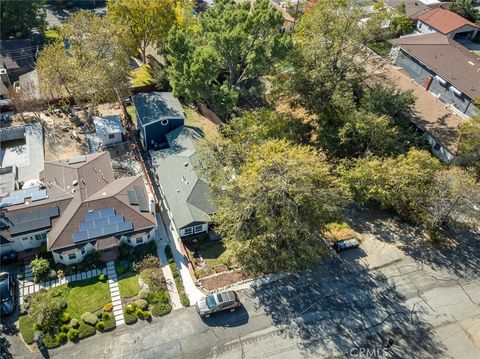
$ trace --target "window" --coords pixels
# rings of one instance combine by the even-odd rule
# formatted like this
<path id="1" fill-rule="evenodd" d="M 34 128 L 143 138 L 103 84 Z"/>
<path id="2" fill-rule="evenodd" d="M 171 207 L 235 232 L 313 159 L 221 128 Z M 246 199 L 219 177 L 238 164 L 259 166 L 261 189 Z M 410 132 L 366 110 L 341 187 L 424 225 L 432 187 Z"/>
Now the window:
<path id="1" fill-rule="evenodd" d="M 185 228 L 184 231 L 184 235 L 190 235 L 194 232 L 193 231 L 192 227 L 187 227 L 189 228 Z"/>
<path id="2" fill-rule="evenodd" d="M 81 254 L 84 255 L 85 255 L 86 251 L 85 248 L 82 248 L 81 250 Z"/>
<path id="3" fill-rule="evenodd" d="M 131 243 L 131 239 L 129 238 L 127 238 L 127 243 Z"/>
<path id="4" fill-rule="evenodd" d="M 76 259 L 76 254 L 75 253 L 71 253 L 68 255 L 68 259 L 71 260 Z"/>
<path id="5" fill-rule="evenodd" d="M 168 119 L 164 119 L 162 120 L 161 121 L 161 125 L 165 126 L 169 124 L 169 120 Z"/>
<path id="6" fill-rule="evenodd" d="M 203 225 L 196 225 L 194 228 L 194 232 L 196 233 L 204 231 L 203 230 Z"/>
<path id="7" fill-rule="evenodd" d="M 59 255 L 59 259 L 62 260 L 65 258 L 61 255 Z"/>
<path id="8" fill-rule="evenodd" d="M 143 243 L 143 237 L 138 237 L 140 238 L 136 238 L 136 244 L 140 244 Z"/>
<path id="9" fill-rule="evenodd" d="M 46 233 L 41 233 L 43 234 L 37 234 L 36 233 L 35 238 L 37 241 L 46 240 Z"/>
<path id="10" fill-rule="evenodd" d="M 108 138 L 111 139 L 112 139 L 116 136 L 113 134 L 108 134 Z"/>
<path id="11" fill-rule="evenodd" d="M 25 237 L 21 239 L 24 241 L 29 240 L 29 237 Z"/>
<path id="12" fill-rule="evenodd" d="M 440 144 L 436 143 L 435 142 L 434 149 L 435 151 L 439 151 L 441 147 Z"/>

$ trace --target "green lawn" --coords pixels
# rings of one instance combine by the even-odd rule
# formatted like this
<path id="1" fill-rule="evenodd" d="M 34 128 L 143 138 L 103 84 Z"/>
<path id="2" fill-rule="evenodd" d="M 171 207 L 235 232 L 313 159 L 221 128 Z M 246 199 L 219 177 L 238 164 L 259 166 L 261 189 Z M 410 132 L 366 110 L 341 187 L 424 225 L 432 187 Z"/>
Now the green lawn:
<path id="1" fill-rule="evenodd" d="M 131 71 L 132 83 L 132 87 L 137 87 L 154 84 L 153 74 L 153 70 L 151 66 L 147 64 L 145 64 L 136 69 Z"/>
<path id="2" fill-rule="evenodd" d="M 24 340 L 27 344 L 32 344 L 34 341 L 34 328 L 33 330 L 34 323 L 33 319 L 28 315 L 24 315 L 19 318 L 19 328 L 22 336 Z"/>
<path id="3" fill-rule="evenodd" d="M 108 283 L 99 281 L 97 277 L 74 282 L 57 287 L 51 290 L 58 292 L 68 304 L 66 311 L 74 318 L 80 319 L 81 315 L 86 312 L 95 312 L 102 308 L 103 306 L 111 301 L 110 293 Z"/>
<path id="4" fill-rule="evenodd" d="M 206 263 L 209 267 L 213 267 L 224 264 L 227 261 L 228 253 L 222 241 L 216 241 L 214 242 L 207 242 L 199 245 L 200 251 Z"/>
<path id="5" fill-rule="evenodd" d="M 119 280 L 118 282 L 120 294 L 121 298 L 130 298 L 136 296 L 139 292 L 141 288 L 140 284 L 138 282 L 138 275 L 133 272 L 129 272 L 118 276 Z"/>

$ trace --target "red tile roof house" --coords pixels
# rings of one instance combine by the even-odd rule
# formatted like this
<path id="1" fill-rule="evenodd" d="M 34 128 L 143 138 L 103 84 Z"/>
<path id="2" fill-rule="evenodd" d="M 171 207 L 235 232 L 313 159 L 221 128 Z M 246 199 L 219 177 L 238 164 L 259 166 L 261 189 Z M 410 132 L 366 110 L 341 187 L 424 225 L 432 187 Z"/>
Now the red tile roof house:
<path id="1" fill-rule="evenodd" d="M 37 248 L 46 242 L 48 251 L 52 252 L 55 262 L 67 265 L 79 263 L 88 255 L 94 252 L 99 252 L 105 261 L 115 259 L 117 254 L 117 247 L 122 243 L 134 246 L 151 241 L 154 237 L 156 222 L 154 210 L 141 175 L 115 180 L 108 151 L 59 161 L 45 161 L 44 171 L 40 175 L 41 187 L 24 188 L 0 199 L 0 207 L 2 214 L 0 218 L 0 227 L 1 251 L 14 250 L 19 253 L 19 258 L 26 257 Z"/>
<path id="2" fill-rule="evenodd" d="M 465 38 L 466 39 L 475 39 L 478 34 L 480 27 L 455 13 L 441 8 L 436 8 L 419 17 L 417 24 L 417 30 L 425 34 L 435 32 L 446 35 L 453 39 Z"/>

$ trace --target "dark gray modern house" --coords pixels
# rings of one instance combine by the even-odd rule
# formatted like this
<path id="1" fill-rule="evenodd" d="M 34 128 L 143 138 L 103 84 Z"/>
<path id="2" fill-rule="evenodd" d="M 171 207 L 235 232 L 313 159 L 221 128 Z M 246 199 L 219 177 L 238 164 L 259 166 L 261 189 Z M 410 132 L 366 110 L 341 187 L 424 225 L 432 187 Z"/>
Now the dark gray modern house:
<path id="1" fill-rule="evenodd" d="M 462 123 L 479 111 L 473 101 L 480 99 L 480 57 L 471 52 L 449 36 L 439 33 L 431 33 L 425 35 L 409 36 L 392 40 L 395 47 L 392 52 L 395 56 L 395 65 L 400 66 L 416 82 L 459 115 L 459 123 L 452 126 L 446 123 L 425 124 L 422 129 L 428 133 L 433 152 L 442 160 L 449 161 L 455 156 L 456 141 L 458 136 L 454 134 Z"/>
<path id="2" fill-rule="evenodd" d="M 164 147 L 167 143 L 166 134 L 185 124 L 185 115 L 182 107 L 178 99 L 170 92 L 152 92 L 150 93 L 140 93 L 133 96 L 133 100 L 136 110 L 139 134 L 140 138 L 145 150 L 155 150 Z"/>
<path id="3" fill-rule="evenodd" d="M 170 147 L 151 154 L 157 180 L 162 197 L 163 204 L 175 228 L 174 229 L 182 239 L 207 232 L 210 215 L 216 212 L 211 202 L 208 185 L 205 179 L 198 175 L 194 167 L 196 159 L 195 142 L 204 134 L 197 128 L 182 126 L 165 135 Z"/>

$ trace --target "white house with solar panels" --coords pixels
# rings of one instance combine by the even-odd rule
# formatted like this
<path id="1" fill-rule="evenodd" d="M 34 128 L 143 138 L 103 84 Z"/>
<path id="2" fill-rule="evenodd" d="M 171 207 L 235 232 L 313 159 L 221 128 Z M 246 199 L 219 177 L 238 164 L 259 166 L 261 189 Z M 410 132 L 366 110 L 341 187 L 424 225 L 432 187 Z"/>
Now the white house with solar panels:
<path id="1" fill-rule="evenodd" d="M 18 253 L 20 259 L 34 256 L 39 247 L 45 242 L 55 261 L 67 265 L 78 263 L 91 253 L 98 252 L 105 261 L 114 260 L 118 253 L 118 246 L 123 243 L 135 247 L 154 240 L 156 231 L 155 207 L 153 203 L 153 197 L 149 194 L 141 175 L 119 179 L 115 179 L 111 166 L 109 152 L 105 152 L 72 158 L 68 160 L 46 162 L 37 186 L 9 192 L 6 196 L 0 197 L 0 206 L 1 210 L 0 225 L 1 252 L 13 250 Z"/>

